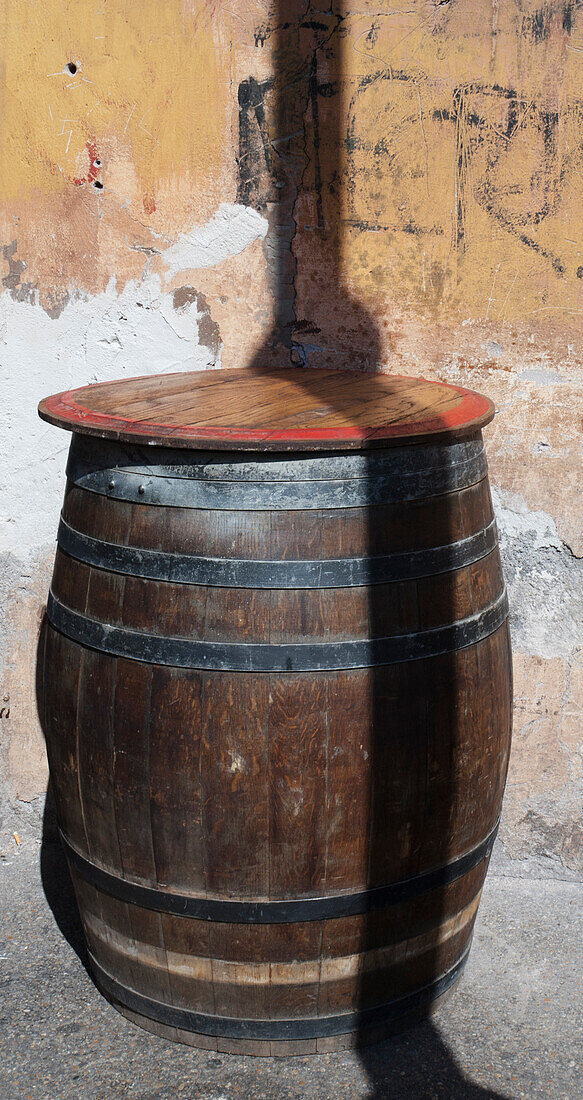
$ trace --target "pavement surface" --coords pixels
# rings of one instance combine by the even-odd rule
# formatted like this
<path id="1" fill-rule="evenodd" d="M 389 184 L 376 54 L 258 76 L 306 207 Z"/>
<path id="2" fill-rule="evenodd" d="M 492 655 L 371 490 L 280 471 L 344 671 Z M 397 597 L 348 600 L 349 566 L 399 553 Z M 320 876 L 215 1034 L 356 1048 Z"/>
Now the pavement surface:
<path id="1" fill-rule="evenodd" d="M 124 1020 L 100 995 L 84 968 L 82 936 L 66 865 L 55 836 L 41 838 L 30 829 L 16 840 L 9 831 L 0 849 L 0 1100 L 206 1100 L 449 1100 L 583 1100 L 583 886 L 582 882 L 518 877 L 495 859 L 484 890 L 471 956 L 458 988 L 432 1018 L 391 1039 L 363 1050 L 288 1059 L 260 1059 L 199 1051 L 155 1037 Z"/>

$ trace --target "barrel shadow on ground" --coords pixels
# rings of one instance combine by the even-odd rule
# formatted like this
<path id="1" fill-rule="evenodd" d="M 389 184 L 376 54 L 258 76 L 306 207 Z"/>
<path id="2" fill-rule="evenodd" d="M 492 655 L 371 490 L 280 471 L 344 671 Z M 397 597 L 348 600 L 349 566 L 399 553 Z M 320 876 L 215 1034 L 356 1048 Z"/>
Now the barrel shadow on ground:
<path id="1" fill-rule="evenodd" d="M 371 1089 L 370 1100 L 436 1100 L 441 1097 L 445 1100 L 511 1100 L 506 1095 L 471 1082 L 461 1071 L 434 1023 L 427 1020 L 388 1040 L 360 1050 L 360 1060 L 366 1072 Z"/>

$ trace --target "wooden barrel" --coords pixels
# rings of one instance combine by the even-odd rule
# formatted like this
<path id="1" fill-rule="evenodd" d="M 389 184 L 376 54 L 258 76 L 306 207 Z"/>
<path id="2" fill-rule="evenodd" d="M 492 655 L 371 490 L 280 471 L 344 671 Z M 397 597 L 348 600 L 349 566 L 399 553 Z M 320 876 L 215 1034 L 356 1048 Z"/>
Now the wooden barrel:
<path id="1" fill-rule="evenodd" d="M 510 741 L 511 695 L 507 606 L 480 427 L 493 416 L 489 402 L 467 391 L 416 380 L 291 370 L 253 376 L 232 370 L 91 387 L 44 401 L 40 415 L 74 431 L 44 642 L 44 722 L 59 820 L 96 982 L 113 1003 L 142 1026 L 195 1045 L 260 1054 L 320 1052 L 380 1036 L 422 1012 L 454 983 L 465 961 L 501 807 Z"/>

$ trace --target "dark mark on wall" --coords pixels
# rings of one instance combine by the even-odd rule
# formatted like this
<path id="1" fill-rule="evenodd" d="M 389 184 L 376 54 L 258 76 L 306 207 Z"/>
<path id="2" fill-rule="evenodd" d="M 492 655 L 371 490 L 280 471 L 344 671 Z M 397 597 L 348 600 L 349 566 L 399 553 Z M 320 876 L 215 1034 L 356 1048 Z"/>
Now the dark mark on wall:
<path id="1" fill-rule="evenodd" d="M 238 93 L 239 113 L 239 144 L 237 201 L 243 205 L 253 206 L 264 211 L 267 200 L 264 184 L 265 172 L 269 173 L 272 166 L 272 149 L 269 136 L 264 103 L 265 96 L 273 88 L 273 82 L 269 80 L 260 83 L 251 77 L 239 85 Z"/>
<path id="2" fill-rule="evenodd" d="M 311 101 L 313 133 L 314 163 L 314 188 L 316 195 L 317 224 L 319 229 L 324 230 L 324 220 L 322 194 L 322 178 L 320 156 L 320 130 L 318 96 L 318 85 L 317 56 L 314 56 L 309 83 L 309 100 Z"/>
<path id="3" fill-rule="evenodd" d="M 455 245 L 459 252 L 464 252 L 466 245 L 468 186 L 471 157 L 471 144 L 467 104 L 467 89 L 461 88 L 455 90 L 453 97 L 454 105 L 455 136 L 456 146 L 455 181 L 456 208 L 454 213 L 455 221 Z"/>
<path id="4" fill-rule="evenodd" d="M 3 286 L 8 289 L 13 290 L 20 284 L 21 276 L 26 269 L 26 262 L 15 258 L 17 250 L 17 241 L 13 240 L 9 245 L 3 245 L 1 249 L 2 255 L 9 266 L 9 272 L 2 280 Z"/>
<path id="5" fill-rule="evenodd" d="M 307 335 L 316 335 L 320 333 L 321 329 L 313 323 L 307 320 L 297 320 L 295 327 L 296 334 Z"/>
<path id="6" fill-rule="evenodd" d="M 375 18 L 367 35 L 365 40 L 368 48 L 373 48 L 376 46 L 380 24 L 379 19 Z"/>
<path id="7" fill-rule="evenodd" d="M 530 36 L 535 42 L 539 42 L 549 37 L 555 10 L 554 4 L 546 4 L 533 13 L 523 16 L 523 34 Z"/>
<path id="8" fill-rule="evenodd" d="M 176 311 L 183 311 L 193 304 L 197 306 L 198 295 L 197 291 L 193 288 L 189 286 L 182 286 L 174 290 L 173 295 L 173 306 Z"/>
<path id="9" fill-rule="evenodd" d="M 348 217 L 344 219 L 344 224 L 352 229 L 356 229 L 362 232 L 390 233 L 389 234 L 404 232 L 411 234 L 420 235 L 431 237 L 443 237 L 446 231 L 442 225 L 428 226 L 421 227 L 416 225 L 410 220 L 404 223 L 382 223 L 369 221 L 359 218 Z"/>
<path id="10" fill-rule="evenodd" d="M 198 334 L 199 344 L 208 348 L 212 356 L 212 362 L 216 364 L 222 345 L 219 326 L 211 317 L 210 307 L 204 294 L 190 286 L 182 286 L 173 291 L 173 307 L 178 312 L 183 312 L 194 306 L 197 314 Z"/>
<path id="11" fill-rule="evenodd" d="M 219 326 L 211 317 L 210 308 L 204 295 L 199 292 L 198 299 L 198 308 L 199 312 L 198 327 L 199 343 L 209 348 L 209 349 L 216 363 L 222 344 Z"/>
<path id="12" fill-rule="evenodd" d="M 79 294 L 70 295 L 66 290 L 58 288 L 53 288 L 46 291 L 44 296 L 43 307 L 48 316 L 55 320 L 59 318 L 66 306 L 72 298 L 80 298 Z"/>
<path id="13" fill-rule="evenodd" d="M 27 266 L 23 260 L 16 259 L 17 249 L 17 241 L 13 240 L 10 244 L 1 246 L 0 251 L 3 258 L 8 264 L 8 274 L 2 278 L 2 285 L 9 291 L 13 301 L 35 303 L 37 299 L 38 284 L 30 282 L 21 282 L 21 277 Z"/>
<path id="14" fill-rule="evenodd" d="M 522 22 L 522 33 L 530 37 L 537 43 L 545 41 L 551 36 L 554 24 L 556 30 L 561 29 L 568 34 L 572 32 L 574 14 L 583 7 L 582 0 L 563 0 L 563 3 L 544 3 L 535 12 L 524 15 Z"/>
<path id="15" fill-rule="evenodd" d="M 506 231 L 516 237 L 520 242 L 551 263 L 553 269 L 559 277 L 565 275 L 566 267 L 562 260 L 547 249 L 543 247 L 533 238 L 518 229 L 511 220 L 511 216 L 498 208 L 495 201 L 491 201 L 488 196 L 488 189 L 486 185 L 475 191 L 475 197 L 480 206 Z"/>

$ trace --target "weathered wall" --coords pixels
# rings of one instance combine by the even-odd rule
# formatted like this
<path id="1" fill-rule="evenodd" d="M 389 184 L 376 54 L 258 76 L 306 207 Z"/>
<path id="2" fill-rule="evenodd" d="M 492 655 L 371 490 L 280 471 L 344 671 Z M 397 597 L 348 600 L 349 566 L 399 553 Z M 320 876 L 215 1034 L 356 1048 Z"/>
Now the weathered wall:
<path id="1" fill-rule="evenodd" d="M 487 392 L 500 411 L 486 438 L 512 604 L 516 673 L 516 729 L 503 832 L 507 854 L 581 873 L 583 736 L 583 524 L 578 485 L 582 483 L 583 261 L 583 3 L 571 0 L 410 0 L 406 3 L 250 0 L 244 5 L 208 0 L 47 0 L 2 0 L 0 38 L 3 54 L 0 147 L 0 346 L 3 576 L 1 764 L 4 796 L 11 807 L 41 796 L 47 778 L 34 706 L 34 654 L 61 499 L 67 438 L 36 420 L 36 403 L 44 394 L 89 381 L 152 372 L 249 364 L 258 356 L 317 365 L 358 365 L 451 380 Z"/>

